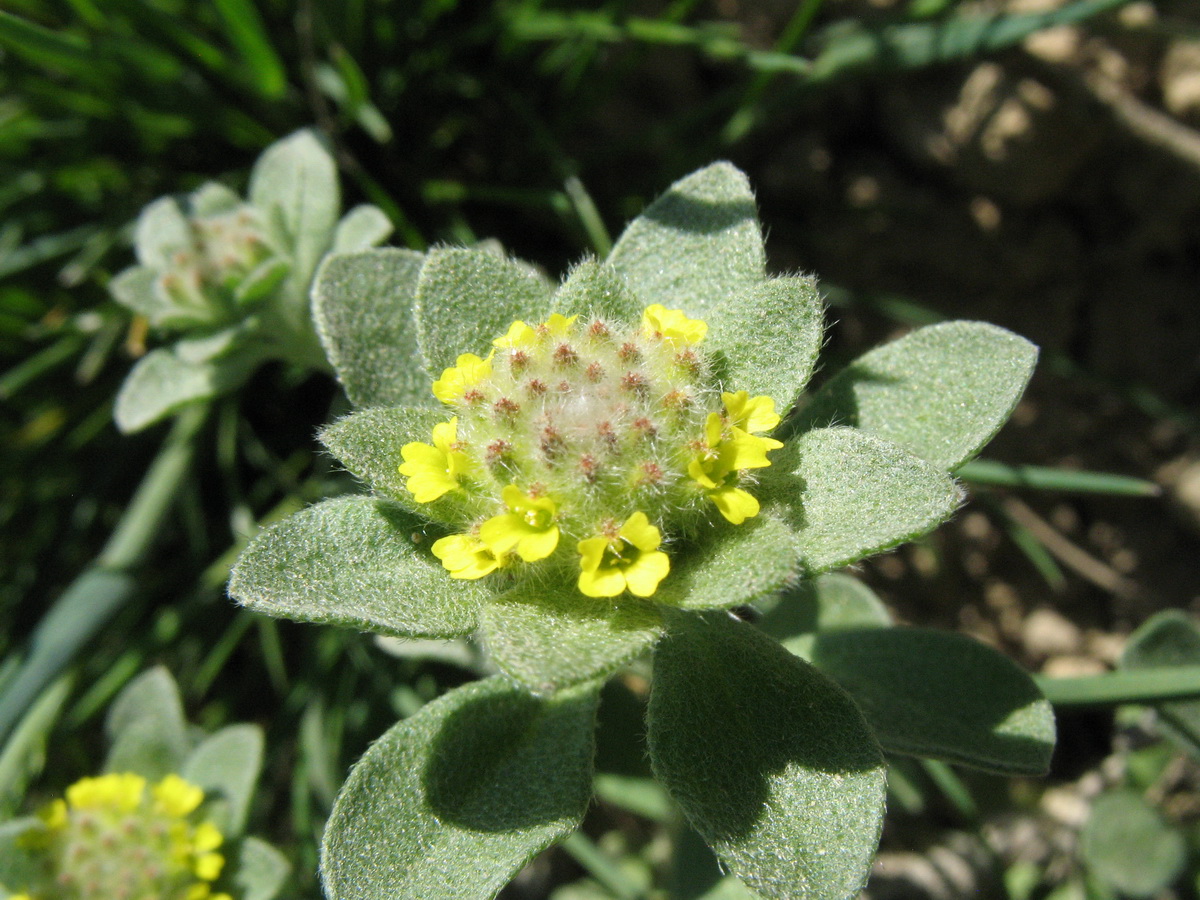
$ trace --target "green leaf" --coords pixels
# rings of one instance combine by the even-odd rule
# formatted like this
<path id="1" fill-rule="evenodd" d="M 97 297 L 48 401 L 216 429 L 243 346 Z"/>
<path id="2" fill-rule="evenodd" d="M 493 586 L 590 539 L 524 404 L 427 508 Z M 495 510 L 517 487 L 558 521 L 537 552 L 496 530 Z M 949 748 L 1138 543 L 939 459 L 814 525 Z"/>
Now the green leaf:
<path id="1" fill-rule="evenodd" d="M 367 204 L 361 204 L 351 209 L 338 223 L 333 237 L 332 253 L 346 253 L 369 249 L 384 241 L 394 230 L 393 224 L 384 212 L 377 207 Z"/>
<path id="2" fill-rule="evenodd" d="M 379 900 L 404 897 L 426 900 L 490 900 L 533 856 L 577 828 L 590 798 L 596 689 L 577 689 L 540 699 L 500 676 L 459 687 L 392 728 L 370 748 L 351 773 L 334 806 L 324 838 L 322 873 L 329 900 Z"/>
<path id="3" fill-rule="evenodd" d="M 540 321 L 549 307 L 549 294 L 546 284 L 526 266 L 481 249 L 451 248 L 442 247 L 429 251 L 417 285 L 415 306 L 419 343 L 428 373 L 434 378 L 440 377 L 443 369 L 454 365 L 459 354 L 470 353 L 485 357 L 491 352 L 493 340 L 505 334 L 513 320 Z"/>
<path id="4" fill-rule="evenodd" d="M 128 268 L 117 274 L 108 282 L 108 289 L 113 298 L 136 314 L 143 315 L 156 327 L 162 327 L 174 309 L 174 304 L 157 289 L 158 273 L 149 267 L 140 265 Z"/>
<path id="5" fill-rule="evenodd" d="M 167 670 L 160 666 L 149 670 L 131 681 L 115 699 L 108 712 L 105 728 L 111 746 L 103 768 L 107 772 L 133 772 L 154 780 L 179 771 L 190 749 L 190 741 L 177 685 Z"/>
<path id="6" fill-rule="evenodd" d="M 606 676 L 652 646 L 662 634 L 661 612 L 652 604 L 635 598 L 590 598 L 570 588 L 523 583 L 482 607 L 480 621 L 485 643 L 496 666 L 535 692 L 545 693 Z"/>
<path id="7" fill-rule="evenodd" d="M 313 318 L 326 353 L 351 401 L 359 406 L 431 405 L 434 401 L 427 374 L 423 371 L 413 311 L 417 282 L 424 256 L 409 250 L 386 248 L 328 257 L 318 273 L 313 289 Z"/>
<path id="8" fill-rule="evenodd" d="M 798 428 L 804 430 L 835 424 L 853 426 L 903 446 L 940 469 L 952 470 L 977 454 L 1009 418 L 1033 372 L 1038 354 L 1037 346 L 1006 330 L 986 323 L 958 321 L 924 327 L 864 355 L 823 386 L 800 416 Z"/>
<path id="9" fill-rule="evenodd" d="M 262 731 L 257 725 L 240 724 L 225 727 L 202 741 L 191 753 L 182 767 L 181 776 L 204 790 L 207 804 L 219 804 L 206 808 L 206 816 L 214 819 L 223 835 L 230 837 L 241 835 L 244 831 L 250 804 L 262 764 L 264 741 Z"/>
<path id="10" fill-rule="evenodd" d="M 208 362 L 191 363 L 181 359 L 170 349 L 162 348 L 152 351 L 137 362 L 122 384 L 116 399 L 114 416 L 118 429 L 126 434 L 137 432 L 177 412 L 187 405 L 232 391 L 242 383 L 259 361 L 256 348 L 246 348 L 245 352 Z"/>
<path id="11" fill-rule="evenodd" d="M 237 866 L 232 878 L 234 886 L 238 889 L 237 896 L 242 900 L 272 900 L 279 895 L 286 883 L 292 868 L 285 856 L 269 843 L 254 837 L 246 837 L 239 848 Z"/>
<path id="12" fill-rule="evenodd" d="M 190 212 L 196 215 L 207 216 L 217 215 L 232 212 L 242 205 L 242 200 L 238 194 L 229 188 L 218 182 L 205 182 L 188 197 L 188 205 Z"/>
<path id="13" fill-rule="evenodd" d="M 253 75 L 256 87 L 265 98 L 280 99 L 287 89 L 286 73 L 283 63 L 272 45 L 269 34 L 252 0 L 214 0 L 213 4 L 225 27 L 226 33 Z"/>
<path id="14" fill-rule="evenodd" d="M 23 717 L 8 739 L 0 744 L 0 819 L 11 815 L 18 807 L 28 785 L 42 770 L 45 764 L 47 740 L 58 719 L 72 686 L 70 677 L 64 676 L 45 689 Z"/>
<path id="15" fill-rule="evenodd" d="M 313 131 L 303 129 L 271 145 L 260 156 L 251 173 L 248 195 L 250 202 L 264 214 L 268 232 L 280 247 L 288 248 L 293 263 L 292 283 L 299 295 L 307 297 L 308 287 L 318 263 L 329 247 L 340 210 L 340 193 L 335 166 L 331 156 Z"/>
<path id="16" fill-rule="evenodd" d="M 792 449 L 779 451 L 780 456 L 793 451 L 798 459 L 791 476 L 776 476 L 769 488 L 783 501 L 785 518 L 798 530 L 802 562 L 812 575 L 839 567 L 921 536 L 951 516 L 961 502 L 962 492 L 950 477 L 899 447 L 852 428 L 822 428 L 799 436 Z"/>
<path id="17" fill-rule="evenodd" d="M 431 443 L 433 426 L 450 418 L 449 411 L 444 408 L 413 409 L 402 407 L 365 409 L 337 420 L 319 434 L 320 441 L 353 474 L 374 489 L 420 515 L 442 521 L 439 510 L 448 510 L 450 523 L 462 522 L 461 512 L 457 517 L 452 495 L 447 495 L 432 503 L 418 504 L 406 487 L 407 478 L 398 472 L 403 460 L 401 452 L 403 445 L 413 441 Z"/>
<path id="18" fill-rule="evenodd" d="M 626 279 L 643 306 L 659 302 L 669 308 L 681 308 L 693 316 L 702 316 L 720 307 L 729 296 L 756 284 L 764 278 L 765 256 L 753 193 L 745 175 L 728 162 L 717 162 L 676 182 L 624 230 L 607 261 Z"/>
<path id="19" fill-rule="evenodd" d="M 423 522 L 394 504 L 358 495 L 328 500 L 304 510 L 259 534 L 242 554 L 232 572 L 228 593 L 237 601 L 259 612 L 316 623 L 343 625 L 396 636 L 447 637 L 468 634 L 475 628 L 479 604 L 491 593 L 474 582 L 454 581 L 424 546 L 433 540 L 422 532 Z"/>
<path id="20" fill-rule="evenodd" d="M 1127 670 L 1160 669 L 1200 665 L 1200 629 L 1187 613 L 1177 610 L 1166 610 L 1151 617 L 1131 635 L 1120 660 L 1120 668 Z M 1176 700 L 1154 704 L 1155 709 L 1167 728 L 1167 733 L 1193 755 L 1200 756 L 1200 700 Z"/>
<path id="21" fill-rule="evenodd" d="M 635 323 L 640 321 L 646 303 L 633 293 L 625 281 L 612 266 L 588 259 L 573 268 L 554 295 L 551 304 L 553 310 L 568 316 L 576 314 L 596 316 L 623 323 Z"/>
<path id="22" fill-rule="evenodd" d="M 929 757 L 1005 774 L 1043 775 L 1048 769 L 1055 740 L 1054 712 L 1029 675 L 1006 656 L 979 642 L 958 634 L 923 629 L 870 627 L 817 633 L 812 648 L 812 662 L 839 683 L 854 698 L 886 751 Z"/>
<path id="23" fill-rule="evenodd" d="M 718 525 L 714 533 L 680 553 L 679 560 L 656 592 L 655 600 L 661 603 L 696 610 L 730 608 L 750 603 L 779 590 L 797 577 L 799 566 L 799 549 L 796 535 L 791 528 L 770 514 L 764 513 L 739 526 L 729 527 Z"/>
<path id="24" fill-rule="evenodd" d="M 696 900 L 754 900 L 757 896 L 733 876 L 726 876 Z"/>
<path id="25" fill-rule="evenodd" d="M 1147 898 L 1160 894 L 1182 874 L 1187 858 L 1186 841 L 1181 831 L 1167 823 L 1159 812 L 1136 792 L 1128 790 L 1113 790 L 1098 797 L 1082 833 L 1081 852 L 1092 876 L 1128 897 Z"/>
<path id="26" fill-rule="evenodd" d="M 883 627 L 891 625 L 890 615 L 881 600 L 864 584 L 856 578 L 842 573 L 833 572 L 805 580 L 765 603 L 757 604 L 764 616 L 755 624 L 763 631 L 779 640 L 788 650 L 811 662 L 813 641 L 818 633 L 837 629 Z"/>
<path id="27" fill-rule="evenodd" d="M 649 753 L 656 775 L 728 868 L 762 896 L 779 900 L 842 900 L 855 894 L 865 883 L 879 838 L 885 802 L 885 769 L 882 755 L 862 715 L 842 689 L 755 628 L 723 614 L 675 616 L 655 655 L 655 675 L 648 716 Z"/>
<path id="28" fill-rule="evenodd" d="M 731 390 L 746 390 L 753 396 L 765 394 L 774 398 L 781 413 L 792 405 L 812 374 L 823 337 L 823 311 L 815 280 L 810 277 L 773 278 L 732 295 L 708 316 L 709 332 L 704 346 L 718 354 L 724 383 Z"/>
<path id="29" fill-rule="evenodd" d="M 238 285 L 234 293 L 234 301 L 241 307 L 248 307 L 266 298 L 277 290 L 286 280 L 291 268 L 286 259 L 275 257 L 263 262 L 247 275 Z"/>
<path id="30" fill-rule="evenodd" d="M 138 260 L 143 266 L 158 270 L 171 268 L 173 253 L 180 248 L 190 246 L 192 239 L 191 229 L 177 198 L 168 196 L 152 202 L 141 211 L 135 227 L 135 247 Z"/>
<path id="31" fill-rule="evenodd" d="M 23 848 L 21 839 L 28 831 L 39 826 L 40 820 L 33 817 L 26 817 L 7 821 L 0 822 L 0 897 L 4 896 L 4 890 L 18 891 L 25 887 L 40 881 L 42 876 L 40 860 L 36 859 Z"/>

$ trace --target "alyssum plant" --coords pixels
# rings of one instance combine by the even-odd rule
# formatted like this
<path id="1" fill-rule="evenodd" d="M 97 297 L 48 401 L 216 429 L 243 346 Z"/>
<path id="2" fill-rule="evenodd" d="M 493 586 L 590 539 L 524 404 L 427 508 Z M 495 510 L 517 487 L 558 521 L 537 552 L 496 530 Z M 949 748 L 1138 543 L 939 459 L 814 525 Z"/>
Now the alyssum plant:
<path id="1" fill-rule="evenodd" d="M 322 871 L 331 898 L 491 898 L 537 853 L 578 827 L 591 795 L 593 731 L 602 680 L 641 654 L 654 653 L 647 733 L 653 772 L 731 872 L 766 898 L 848 898 L 863 886 L 885 812 L 885 751 L 928 755 L 999 771 L 1040 772 L 1053 744 L 1052 712 L 1029 678 L 1006 659 L 964 637 L 888 626 L 877 602 L 852 579 L 824 573 L 926 533 L 957 510 L 963 495 L 949 472 L 977 453 L 1009 416 L 1032 371 L 1037 350 L 1025 340 L 988 324 L 956 322 L 919 330 L 858 360 L 783 421 L 805 390 L 822 338 L 822 310 L 811 278 L 765 276 L 762 240 L 747 179 L 729 164 L 715 164 L 678 182 L 629 226 L 607 260 L 581 262 L 556 289 L 530 267 L 484 250 L 439 247 L 425 255 L 390 248 L 331 256 L 316 278 L 313 310 L 326 351 L 357 411 L 324 430 L 323 443 L 374 492 L 326 500 L 259 534 L 236 565 L 229 590 L 236 600 L 270 614 L 406 637 L 476 636 L 500 673 L 454 690 L 393 727 L 363 756 L 341 791 L 325 834 Z M 771 611 L 755 626 L 754 606 Z"/>

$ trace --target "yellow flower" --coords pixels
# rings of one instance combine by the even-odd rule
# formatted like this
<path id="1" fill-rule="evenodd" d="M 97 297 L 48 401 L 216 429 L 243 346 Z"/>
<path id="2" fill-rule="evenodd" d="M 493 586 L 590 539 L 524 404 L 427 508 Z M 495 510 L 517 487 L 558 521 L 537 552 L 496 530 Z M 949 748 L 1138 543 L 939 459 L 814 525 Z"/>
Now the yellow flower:
<path id="1" fill-rule="evenodd" d="M 559 313 L 553 313 L 546 322 L 533 328 L 521 320 L 514 321 L 505 335 L 493 341 L 493 346 L 500 349 L 519 349 L 533 347 L 541 336 L 566 337 L 572 324 L 578 319 L 578 315 L 567 317 Z"/>
<path id="2" fill-rule="evenodd" d="M 469 580 L 477 579 L 489 574 L 504 565 L 504 561 L 476 536 L 469 534 L 458 534 L 441 538 L 432 545 L 432 552 L 449 572 L 451 577 Z"/>
<path id="3" fill-rule="evenodd" d="M 668 574 L 670 566 L 668 555 L 660 550 L 661 536 L 659 529 L 650 524 L 645 513 L 638 511 L 629 517 L 615 535 L 594 537 L 580 541 L 577 546 L 581 559 L 581 573 L 578 580 L 579 590 L 589 597 L 610 597 L 618 595 L 627 589 L 636 596 L 648 597 L 654 594 L 660 581 Z"/>
<path id="4" fill-rule="evenodd" d="M 643 334 L 673 342 L 690 345 L 701 343 L 707 332 L 707 323 L 698 319 L 690 319 L 680 310 L 668 310 L 661 304 L 653 304 L 644 310 L 642 324 Z"/>
<path id="5" fill-rule="evenodd" d="M 729 424 L 752 434 L 772 431 L 779 423 L 781 417 L 775 412 L 773 399 L 767 396 L 750 397 L 747 391 L 740 391 L 736 393 L 723 392 L 722 397 Z M 784 445 L 780 442 L 770 439 L 762 439 L 769 442 L 767 449 L 776 449 Z"/>
<path id="6" fill-rule="evenodd" d="M 457 447 L 457 417 L 453 417 L 448 422 L 440 423 L 433 428 L 433 445 L 417 442 L 410 442 L 402 447 L 401 454 L 405 461 L 399 468 L 399 472 L 409 478 L 405 484 L 418 503 L 429 503 L 449 492 L 460 488 L 460 478 L 471 470 L 471 459 Z"/>
<path id="7" fill-rule="evenodd" d="M 432 390 L 436 398 L 443 403 L 452 404 L 461 399 L 470 390 L 489 378 L 492 373 L 492 356 L 483 359 L 473 354 L 468 353 L 458 356 L 455 366 L 444 370 L 440 379 L 433 383 Z"/>
<path id="8" fill-rule="evenodd" d="M 66 794 L 67 801 L 72 810 L 106 809 L 122 813 L 131 812 L 141 804 L 147 781 L 142 777 L 131 773 L 114 774 L 85 778 L 68 787 Z"/>
<path id="9" fill-rule="evenodd" d="M 68 820 L 67 805 L 63 799 L 56 799 L 41 809 L 39 816 L 46 828 L 52 831 L 62 830 L 67 824 Z"/>
<path id="10" fill-rule="evenodd" d="M 203 800 L 204 795 L 201 789 L 174 774 L 169 774 L 153 787 L 156 809 L 160 812 L 173 817 L 181 818 L 185 817 L 195 810 Z"/>
<path id="11" fill-rule="evenodd" d="M 527 563 L 546 558 L 553 553 L 559 540 L 560 532 L 555 520 L 558 510 L 557 503 L 550 497 L 527 494 L 515 485 L 509 484 L 502 491 L 501 498 L 510 511 L 488 519 L 480 528 L 479 537 L 498 557 L 513 550 Z"/>
<path id="12" fill-rule="evenodd" d="M 704 446 L 688 465 L 688 473 L 705 491 L 723 517 L 733 524 L 742 524 L 746 519 L 757 515 L 760 510 L 759 502 L 753 495 L 737 486 L 737 472 L 746 469 L 770 466 L 765 452 L 783 445 L 773 439 L 754 436 L 737 426 L 730 426 L 726 435 L 724 422 L 719 414 L 710 412 L 706 424 L 706 440 Z"/>

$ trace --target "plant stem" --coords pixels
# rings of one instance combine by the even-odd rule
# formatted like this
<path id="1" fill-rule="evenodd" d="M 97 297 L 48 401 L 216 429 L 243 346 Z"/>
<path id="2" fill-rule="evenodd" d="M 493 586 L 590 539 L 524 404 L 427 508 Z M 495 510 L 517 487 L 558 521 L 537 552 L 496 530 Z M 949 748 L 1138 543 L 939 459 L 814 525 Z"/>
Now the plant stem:
<path id="1" fill-rule="evenodd" d="M 562 844 L 562 848 L 592 875 L 599 882 L 620 900 L 644 900 L 646 892 L 629 878 L 614 860 L 581 832 L 577 831 L 567 837 Z"/>
<path id="2" fill-rule="evenodd" d="M 38 625 L 30 639 L 28 653 L 0 696 L 0 742 L 4 741 L 31 702 L 73 660 L 79 649 L 88 643 L 135 592 L 136 582 L 130 570 L 143 560 L 149 550 L 194 458 L 196 437 L 210 412 L 208 404 L 199 404 L 182 411 L 114 531 L 93 563 L 68 586 Z"/>
<path id="3" fill-rule="evenodd" d="M 1100 675 L 1064 678 L 1036 677 L 1036 681 L 1046 698 L 1056 706 L 1113 706 L 1125 703 L 1151 704 L 1172 700 L 1200 697 L 1200 665 L 1140 669 L 1132 671 L 1117 671 Z"/>

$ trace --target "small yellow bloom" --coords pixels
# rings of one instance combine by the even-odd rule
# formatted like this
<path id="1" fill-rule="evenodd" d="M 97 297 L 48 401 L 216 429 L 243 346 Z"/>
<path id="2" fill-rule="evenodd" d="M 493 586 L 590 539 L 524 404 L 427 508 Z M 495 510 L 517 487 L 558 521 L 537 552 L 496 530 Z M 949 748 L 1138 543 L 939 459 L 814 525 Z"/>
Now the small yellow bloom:
<path id="1" fill-rule="evenodd" d="M 501 497 L 509 511 L 489 519 L 480 527 L 479 539 L 499 557 L 515 548 L 517 553 L 525 562 L 533 562 L 550 556 L 557 546 L 560 532 L 555 520 L 559 507 L 549 496 L 532 496 L 511 483 L 503 489 Z"/>
<path id="2" fill-rule="evenodd" d="M 653 304 L 644 310 L 642 322 L 643 333 L 650 337 L 655 337 L 669 341 L 688 345 L 699 344 L 706 336 L 708 325 L 702 320 L 689 318 L 681 310 L 668 310 L 661 304 Z"/>
<path id="3" fill-rule="evenodd" d="M 453 417 L 448 422 L 440 423 L 433 428 L 433 445 L 412 441 L 401 448 L 401 455 L 405 461 L 399 468 L 400 473 L 408 477 L 406 486 L 418 503 L 430 503 L 448 492 L 459 489 L 461 477 L 469 472 L 472 467 L 470 458 L 457 447 L 457 417 Z"/>
<path id="4" fill-rule="evenodd" d="M 571 327 L 579 317 L 578 314 L 568 317 L 558 313 L 553 313 L 543 325 L 539 327 L 539 331 L 547 334 L 552 337 L 565 337 L 569 332 Z"/>
<path id="5" fill-rule="evenodd" d="M 78 810 L 93 809 L 107 809 L 123 813 L 131 812 L 141 804 L 147 781 L 142 777 L 131 773 L 115 773 L 101 776 L 84 778 L 67 788 L 66 795 L 67 801 L 71 808 Z"/>
<path id="6" fill-rule="evenodd" d="M 493 346 L 500 349 L 519 349 L 533 346 L 536 341 L 537 335 L 536 330 L 524 322 L 518 320 L 513 322 L 505 335 L 493 341 Z"/>
<path id="7" fill-rule="evenodd" d="M 770 462 L 766 456 L 767 451 L 782 446 L 780 442 L 767 438 L 755 436 L 736 426 L 727 427 L 718 413 L 710 413 L 707 420 L 705 447 L 689 462 L 688 473 L 705 491 L 724 518 L 735 526 L 758 514 L 761 505 L 753 495 L 737 486 L 737 474 L 740 470 L 770 466 Z"/>
<path id="8" fill-rule="evenodd" d="M 215 880 L 220 874 L 224 865 L 224 857 L 218 853 L 206 853 L 196 858 L 193 871 L 197 877 L 209 881 Z"/>
<path id="9" fill-rule="evenodd" d="M 504 561 L 476 536 L 469 534 L 457 534 L 441 538 L 432 545 L 432 552 L 449 572 L 451 577 L 468 580 L 474 580 L 485 576 L 504 565 Z"/>
<path id="10" fill-rule="evenodd" d="M 183 818 L 195 810 L 203 800 L 204 795 L 202 790 L 175 774 L 169 774 L 154 786 L 152 790 L 157 811 L 173 817 Z"/>
<path id="11" fill-rule="evenodd" d="M 781 418 L 775 411 L 773 398 L 766 396 L 750 397 L 747 391 L 740 391 L 735 393 L 723 392 L 722 397 L 729 424 L 752 434 L 772 431 L 779 423 Z M 776 449 L 783 446 L 780 442 L 768 439 L 771 445 L 766 449 Z"/>
<path id="12" fill-rule="evenodd" d="M 191 837 L 192 851 L 199 855 L 215 850 L 223 844 L 223 836 L 214 824 L 206 821 L 197 826 L 194 830 Z"/>
<path id="13" fill-rule="evenodd" d="M 440 379 L 433 383 L 432 388 L 435 397 L 443 403 L 452 404 L 461 399 L 470 390 L 489 378 L 492 373 L 492 355 L 484 359 L 470 353 L 459 355 L 454 366 L 444 370 Z"/>
<path id="14" fill-rule="evenodd" d="M 54 831 L 63 829 L 68 824 L 68 814 L 66 802 L 60 798 L 55 800 L 43 807 L 39 813 L 39 817 L 47 829 Z"/>
<path id="15" fill-rule="evenodd" d="M 668 574 L 670 566 L 669 557 L 659 549 L 661 542 L 661 533 L 658 528 L 650 524 L 645 513 L 638 511 L 629 517 L 615 536 L 598 536 L 580 541 L 577 546 L 581 559 L 581 573 L 578 580 L 579 590 L 589 597 L 614 597 L 627 589 L 636 596 L 647 597 L 653 595 L 662 579 Z"/>

